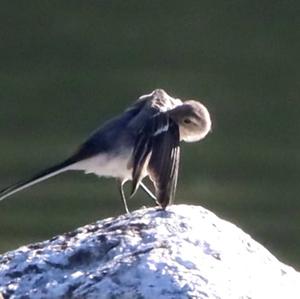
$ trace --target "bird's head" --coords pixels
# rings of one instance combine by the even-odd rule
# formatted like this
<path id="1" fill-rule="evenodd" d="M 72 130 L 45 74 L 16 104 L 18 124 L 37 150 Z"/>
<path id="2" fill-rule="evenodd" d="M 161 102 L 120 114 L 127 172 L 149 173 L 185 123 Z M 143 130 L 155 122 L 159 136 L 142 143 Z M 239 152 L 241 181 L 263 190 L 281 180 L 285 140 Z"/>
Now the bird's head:
<path id="1" fill-rule="evenodd" d="M 171 119 L 176 122 L 179 127 L 180 133 L 180 140 L 188 142 L 195 142 L 200 140 L 204 138 L 211 129 L 211 120 L 210 115 L 207 109 L 204 105 L 197 101 L 189 100 L 171 110 L 167 111 Z"/>

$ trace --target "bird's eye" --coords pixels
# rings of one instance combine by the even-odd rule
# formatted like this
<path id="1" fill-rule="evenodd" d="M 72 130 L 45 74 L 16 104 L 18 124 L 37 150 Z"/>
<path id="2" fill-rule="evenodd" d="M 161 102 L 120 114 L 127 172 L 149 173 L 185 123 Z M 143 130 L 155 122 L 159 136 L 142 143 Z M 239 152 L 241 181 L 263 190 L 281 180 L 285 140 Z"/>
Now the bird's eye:
<path id="1" fill-rule="evenodd" d="M 187 118 L 185 119 L 184 120 L 185 125 L 186 124 L 190 124 L 191 122 L 191 120 Z"/>

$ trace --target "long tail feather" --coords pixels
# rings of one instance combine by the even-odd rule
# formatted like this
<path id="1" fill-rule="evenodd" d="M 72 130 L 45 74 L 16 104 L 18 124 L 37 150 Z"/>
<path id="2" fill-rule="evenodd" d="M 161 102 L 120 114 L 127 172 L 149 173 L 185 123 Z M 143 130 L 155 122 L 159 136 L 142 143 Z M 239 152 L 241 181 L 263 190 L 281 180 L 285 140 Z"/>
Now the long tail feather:
<path id="1" fill-rule="evenodd" d="M 74 164 L 74 160 L 70 159 L 69 159 L 65 161 L 49 168 L 38 173 L 29 179 L 20 182 L 6 188 L 0 191 L 0 201 L 16 193 L 33 185 L 43 181 L 58 174 L 68 170 L 70 165 Z"/>

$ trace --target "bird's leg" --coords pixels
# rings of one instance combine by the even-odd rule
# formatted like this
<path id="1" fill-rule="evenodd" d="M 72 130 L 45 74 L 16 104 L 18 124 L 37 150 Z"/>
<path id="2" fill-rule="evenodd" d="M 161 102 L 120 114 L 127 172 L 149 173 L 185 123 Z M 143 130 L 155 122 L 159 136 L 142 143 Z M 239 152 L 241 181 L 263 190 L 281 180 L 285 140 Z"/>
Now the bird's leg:
<path id="1" fill-rule="evenodd" d="M 127 205 L 126 198 L 124 191 L 123 186 L 125 182 L 126 181 L 123 181 L 119 180 L 118 183 L 119 190 L 121 197 L 122 198 L 126 213 L 129 214 L 130 214 L 129 210 Z"/>
<path id="2" fill-rule="evenodd" d="M 140 184 L 143 190 L 154 200 L 157 205 L 159 205 L 159 204 L 156 197 L 148 188 L 143 182 L 140 182 Z"/>

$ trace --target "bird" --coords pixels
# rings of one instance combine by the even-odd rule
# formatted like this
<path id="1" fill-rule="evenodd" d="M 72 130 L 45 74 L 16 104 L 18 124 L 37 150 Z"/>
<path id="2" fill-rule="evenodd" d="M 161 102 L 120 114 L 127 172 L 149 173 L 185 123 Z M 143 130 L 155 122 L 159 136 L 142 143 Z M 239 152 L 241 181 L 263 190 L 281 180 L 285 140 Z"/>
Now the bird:
<path id="1" fill-rule="evenodd" d="M 202 103 L 193 100 L 185 101 L 169 96 L 163 89 L 156 89 L 149 94 L 141 96 L 121 114 L 104 123 L 101 127 L 95 130 L 77 149 L 72 155 L 63 161 L 40 172 L 28 179 L 19 182 L 0 191 L 0 201 L 20 191 L 66 171 L 83 171 L 87 174 L 92 173 L 100 177 L 112 177 L 116 179 L 120 195 L 127 213 L 129 212 L 123 186 L 128 181 L 132 181 L 132 187 L 130 195 L 132 197 L 140 186 L 163 210 L 173 201 L 176 190 L 180 153 L 180 141 L 195 142 L 204 138 L 211 129 L 211 119 L 208 110 Z M 154 185 L 155 196 L 142 181 L 148 176 Z"/>

